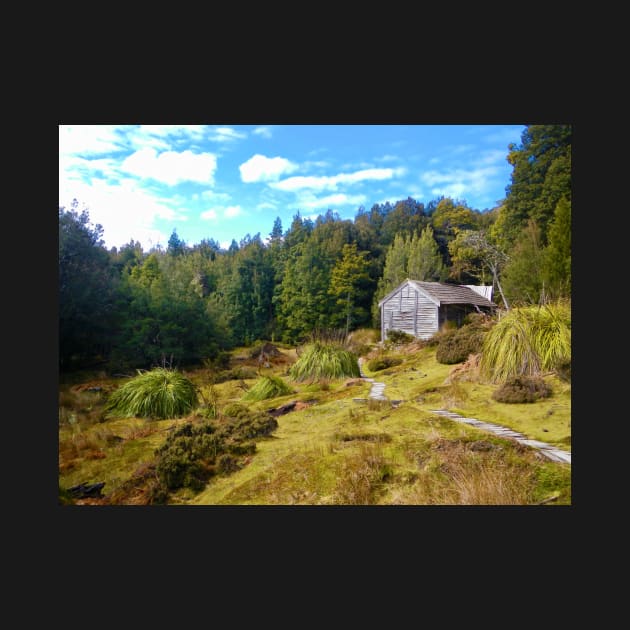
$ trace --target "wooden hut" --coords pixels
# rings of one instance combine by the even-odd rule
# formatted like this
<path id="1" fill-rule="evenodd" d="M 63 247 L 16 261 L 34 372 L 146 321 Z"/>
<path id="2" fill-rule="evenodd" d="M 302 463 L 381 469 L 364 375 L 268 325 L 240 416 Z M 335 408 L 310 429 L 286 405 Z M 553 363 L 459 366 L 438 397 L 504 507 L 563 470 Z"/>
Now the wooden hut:
<path id="1" fill-rule="evenodd" d="M 448 321 L 453 321 L 460 327 L 465 316 L 471 312 L 490 312 L 495 306 L 492 301 L 492 286 L 457 285 L 434 282 L 426 282 L 407 279 L 379 302 L 381 321 L 381 340 L 386 340 L 388 330 L 400 330 L 420 339 L 428 339 L 439 330 Z"/>

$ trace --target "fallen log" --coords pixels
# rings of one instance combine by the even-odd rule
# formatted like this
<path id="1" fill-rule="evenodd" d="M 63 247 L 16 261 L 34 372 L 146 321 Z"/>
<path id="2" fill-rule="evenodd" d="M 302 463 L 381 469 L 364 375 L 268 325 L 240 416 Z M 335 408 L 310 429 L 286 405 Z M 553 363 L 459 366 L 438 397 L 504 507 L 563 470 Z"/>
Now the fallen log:
<path id="1" fill-rule="evenodd" d="M 105 484 L 105 482 L 98 482 L 100 483 L 88 484 L 79 484 L 68 489 L 68 491 L 73 497 L 78 498 L 97 497 L 101 499 L 102 495 L 101 491 Z"/>

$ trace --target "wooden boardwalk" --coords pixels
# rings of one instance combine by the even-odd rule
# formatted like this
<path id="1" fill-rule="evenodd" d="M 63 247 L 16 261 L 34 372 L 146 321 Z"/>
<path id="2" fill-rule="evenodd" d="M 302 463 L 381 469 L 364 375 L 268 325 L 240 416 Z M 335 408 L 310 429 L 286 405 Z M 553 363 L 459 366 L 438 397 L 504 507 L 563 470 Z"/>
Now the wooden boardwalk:
<path id="1" fill-rule="evenodd" d="M 546 457 L 554 462 L 571 464 L 571 453 L 546 443 L 535 440 L 529 439 L 522 434 L 505 427 L 473 418 L 466 417 L 450 411 L 442 409 L 428 411 L 446 417 L 454 421 L 464 423 L 484 431 L 490 432 L 502 437 L 512 439 L 531 448 L 537 449 Z M 373 385 L 372 386 L 368 397 L 377 400 L 389 400 L 384 394 L 385 384 L 374 379 L 365 376 L 362 369 L 362 357 L 359 360 L 359 369 L 362 378 Z M 353 399 L 356 401 L 365 401 L 365 399 Z"/>
<path id="2" fill-rule="evenodd" d="M 529 439 L 525 436 L 517 432 L 502 426 L 472 418 L 462 416 L 456 413 L 442 409 L 430 410 L 431 412 L 448 418 L 457 422 L 461 422 L 482 430 L 504 437 L 514 440 L 529 447 L 537 449 L 546 457 L 555 462 L 571 464 L 571 453 L 560 449 L 549 444 L 535 440 Z"/>

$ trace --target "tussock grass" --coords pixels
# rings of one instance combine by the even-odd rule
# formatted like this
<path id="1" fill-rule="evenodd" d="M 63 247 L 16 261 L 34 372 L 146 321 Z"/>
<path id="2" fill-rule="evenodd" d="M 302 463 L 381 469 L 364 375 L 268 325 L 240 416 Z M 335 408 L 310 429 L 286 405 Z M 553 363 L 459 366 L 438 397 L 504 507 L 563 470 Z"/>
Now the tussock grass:
<path id="1" fill-rule="evenodd" d="M 191 412 L 198 404 L 197 390 L 192 382 L 178 371 L 162 368 L 156 368 L 150 371 L 142 372 L 112 393 L 107 402 L 105 408 L 107 417 L 132 417 L 165 419 L 181 417 Z"/>
<path id="2" fill-rule="evenodd" d="M 280 376 L 262 376 L 246 393 L 242 399 L 245 401 L 261 401 L 294 393 L 294 391 Z"/>
<path id="3" fill-rule="evenodd" d="M 320 379 L 335 379 L 347 377 L 360 377 L 360 371 L 356 355 L 333 343 L 322 343 L 318 341 L 307 345 L 296 362 L 289 369 L 289 376 L 296 382 L 313 381 Z"/>
<path id="4" fill-rule="evenodd" d="M 571 316 L 570 303 L 563 301 L 544 305 L 515 308 L 505 314 L 485 336 L 480 365 L 482 373 L 493 382 L 502 383 L 514 376 L 535 376 L 544 371 L 554 371 L 571 362 Z"/>

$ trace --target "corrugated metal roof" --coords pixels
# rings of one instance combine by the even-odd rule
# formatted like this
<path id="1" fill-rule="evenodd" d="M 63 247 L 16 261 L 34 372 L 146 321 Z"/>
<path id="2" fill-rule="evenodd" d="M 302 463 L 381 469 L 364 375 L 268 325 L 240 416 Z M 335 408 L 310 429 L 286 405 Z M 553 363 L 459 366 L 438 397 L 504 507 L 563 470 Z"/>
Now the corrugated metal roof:
<path id="1" fill-rule="evenodd" d="M 379 306 L 386 301 L 400 289 L 407 284 L 426 295 L 439 305 L 442 304 L 474 304 L 478 306 L 495 307 L 494 303 L 482 295 L 482 293 L 492 296 L 492 286 L 487 287 L 481 286 L 474 289 L 469 285 L 456 285 L 443 283 L 418 281 L 407 279 L 380 301 Z"/>
<path id="2" fill-rule="evenodd" d="M 493 287 L 492 285 L 464 285 L 476 292 L 483 297 L 484 297 L 490 301 L 492 301 Z"/>

